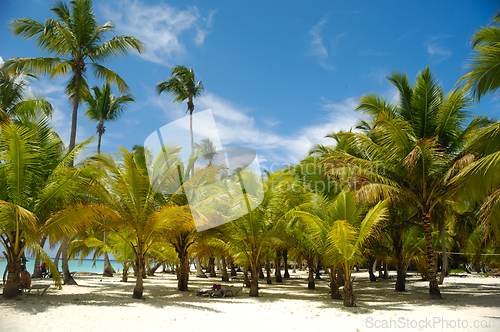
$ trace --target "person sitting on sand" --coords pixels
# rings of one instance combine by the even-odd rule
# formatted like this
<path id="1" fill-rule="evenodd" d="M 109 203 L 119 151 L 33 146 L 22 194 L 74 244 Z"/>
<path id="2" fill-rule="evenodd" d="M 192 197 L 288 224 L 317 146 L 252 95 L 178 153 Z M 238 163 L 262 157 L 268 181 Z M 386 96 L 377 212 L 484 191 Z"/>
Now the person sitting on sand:
<path id="1" fill-rule="evenodd" d="M 31 277 L 28 271 L 27 272 L 25 266 L 22 266 L 21 269 L 20 279 L 19 286 L 20 289 L 26 288 L 27 289 L 30 287 L 31 283 Z"/>
<path id="2" fill-rule="evenodd" d="M 46 268 L 45 262 L 42 262 L 41 266 L 40 267 L 42 276 L 44 277 L 48 274 Z"/>

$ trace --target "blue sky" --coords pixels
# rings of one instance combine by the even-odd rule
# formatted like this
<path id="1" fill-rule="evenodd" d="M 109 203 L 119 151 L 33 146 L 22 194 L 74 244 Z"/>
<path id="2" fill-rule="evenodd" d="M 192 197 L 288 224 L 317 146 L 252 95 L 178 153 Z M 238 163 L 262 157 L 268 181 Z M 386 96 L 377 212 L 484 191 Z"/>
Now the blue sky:
<path id="1" fill-rule="evenodd" d="M 251 147 L 257 151 L 261 165 L 269 169 L 300 160 L 314 143 L 330 144 L 332 139 L 324 139 L 325 134 L 353 127 L 360 115 L 352 111 L 361 95 L 376 91 L 392 101 L 398 97 L 384 77 L 393 71 L 407 72 L 411 80 L 428 65 L 443 83 L 445 92 L 450 91 L 465 72 L 465 66 L 471 55 L 470 38 L 476 29 L 489 23 L 498 8 L 497 1 L 310 1 L 306 3 L 297 1 L 170 1 L 95 0 L 94 8 L 100 24 L 112 20 L 116 26 L 116 34 L 132 35 L 147 43 L 147 51 L 141 56 L 135 54 L 105 63 L 126 80 L 136 100 L 117 123 L 107 123 L 102 145 L 102 151 L 116 152 L 119 145 L 131 149 L 134 144 L 143 144 L 150 133 L 168 123 L 185 116 L 186 104 L 172 103 L 172 98 L 166 94 L 158 96 L 154 89 L 155 84 L 168 78 L 171 66 L 179 64 L 194 68 L 197 78 L 203 80 L 205 94 L 195 102 L 195 112 L 212 109 L 222 145 Z M 55 1 L 39 0 L 0 0 L 0 57 L 4 60 L 13 57 L 30 57 L 42 55 L 32 42 L 14 36 L 6 25 L 11 19 L 30 18 L 40 21 L 53 17 L 49 9 Z M 64 93 L 67 78 L 63 77 L 52 80 L 43 77 L 32 83 L 33 91 L 43 95 L 54 104 L 53 125 L 65 142 L 69 141 L 71 108 Z M 482 114 L 499 117 L 500 102 L 488 96 L 472 109 L 473 114 Z M 84 106 L 79 109 L 77 140 L 87 139 L 95 133 L 95 124 L 87 121 Z M 96 147 L 95 143 L 88 148 L 93 152 Z M 91 85 L 103 83 L 91 80 Z"/>

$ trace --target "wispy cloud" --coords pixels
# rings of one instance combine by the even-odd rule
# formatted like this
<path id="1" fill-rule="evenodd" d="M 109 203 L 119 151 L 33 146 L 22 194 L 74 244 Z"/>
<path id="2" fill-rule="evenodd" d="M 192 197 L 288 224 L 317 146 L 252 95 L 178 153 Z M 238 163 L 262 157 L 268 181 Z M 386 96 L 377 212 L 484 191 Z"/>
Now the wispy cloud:
<path id="1" fill-rule="evenodd" d="M 428 53 L 432 56 L 430 57 L 435 57 L 437 60 L 442 61 L 451 57 L 452 53 L 449 49 L 443 46 L 439 43 L 439 40 L 443 38 L 450 37 L 448 36 L 434 36 L 425 41 L 424 45 L 426 46 Z"/>
<path id="2" fill-rule="evenodd" d="M 1 66 L 4 62 L 3 58 L 0 56 L 0 64 Z"/>
<path id="3" fill-rule="evenodd" d="M 187 53 L 185 40 L 191 40 L 197 45 L 202 45 L 213 27 L 213 18 L 216 12 L 211 10 L 205 18 L 201 16 L 197 7 L 190 7 L 184 11 L 164 3 L 152 5 L 135 0 L 123 0 L 119 2 L 115 1 L 107 2 L 100 7 L 105 18 L 113 21 L 119 34 L 132 35 L 146 43 L 146 52 L 141 56 L 147 60 L 156 63 L 169 66 Z"/>
<path id="4" fill-rule="evenodd" d="M 332 70 L 335 68 L 330 64 L 328 62 L 329 56 L 328 51 L 324 44 L 323 39 L 323 30 L 327 23 L 327 19 L 328 18 L 324 17 L 310 30 L 310 34 L 312 37 L 310 44 L 309 54 L 318 58 L 320 65 L 324 68 L 328 70 Z"/>
<path id="5" fill-rule="evenodd" d="M 305 157 L 313 144 L 332 144 L 333 140 L 325 138 L 327 134 L 341 130 L 347 131 L 354 126 L 360 115 L 353 111 L 356 103 L 356 98 L 349 98 L 338 103 L 323 100 L 321 108 L 325 111 L 324 116 L 319 119 L 316 124 L 300 128 L 293 133 L 279 134 L 272 128 L 266 127 L 266 120 L 259 120 L 252 117 L 250 111 L 212 93 L 207 93 L 195 101 L 196 109 L 200 111 L 211 109 L 214 117 L 221 142 L 224 146 L 244 146 L 256 150 L 259 154 L 259 159 L 268 160 L 281 164 L 294 163 Z M 180 109 L 173 111 L 181 117 L 185 116 L 185 112 Z"/>

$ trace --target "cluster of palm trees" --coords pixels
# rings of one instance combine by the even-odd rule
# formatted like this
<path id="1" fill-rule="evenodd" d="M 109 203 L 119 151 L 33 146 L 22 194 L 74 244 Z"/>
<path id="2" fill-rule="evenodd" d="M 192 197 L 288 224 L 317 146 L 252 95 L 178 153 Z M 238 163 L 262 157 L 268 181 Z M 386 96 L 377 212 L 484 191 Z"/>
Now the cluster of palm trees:
<path id="1" fill-rule="evenodd" d="M 394 105 L 376 93 L 362 96 L 356 109 L 367 117 L 352 131 L 329 134 L 335 145 L 313 147 L 308 157 L 297 164 L 259 177 L 250 169 L 229 169 L 212 163 L 218 154 L 210 140 L 194 141 L 192 126 L 194 99 L 203 93 L 203 83 L 195 80 L 194 70 L 175 65 L 168 80 L 157 84 L 157 93 L 169 92 L 177 103 L 186 101 L 191 120 L 191 158 L 185 163 L 180 157 L 181 148 L 165 144 L 157 157 L 140 145 L 129 151 L 123 147 L 116 155 L 101 154 L 100 148 L 105 122 L 117 119 L 134 99 L 130 93 L 113 96 L 111 83 L 123 93 L 129 88 L 120 76 L 100 64 L 106 59 L 144 50 L 142 42 L 130 36 L 116 36 L 106 41 L 105 34 L 115 29 L 111 22 L 98 26 L 90 0 L 72 0 L 69 7 L 60 1 L 51 9 L 57 18 L 41 23 L 28 19 L 15 20 L 10 24 L 15 34 L 34 41 L 42 50 L 52 54 L 53 58 L 16 58 L 7 60 L 0 70 L 0 237 L 7 262 L 7 278 L 2 296 L 9 298 L 17 296 L 21 264 L 26 254 L 34 255 L 46 263 L 57 285 L 61 285 L 58 267 L 43 250 L 45 242 L 60 243 L 64 283 L 74 283 L 67 266 L 68 258 L 104 255 L 106 261 L 104 275 L 114 275 L 107 253 L 123 265 L 123 281 L 127 281 L 128 271 L 133 268 L 136 279 L 133 298 L 143 297 L 143 279 L 165 263 L 175 265 L 179 291 L 187 291 L 191 264 L 195 259 L 199 276 L 204 276 L 200 262 L 205 261 L 208 273 L 214 277 L 216 262 L 220 262 L 223 282 L 228 280 L 227 266 L 235 276 L 235 264 L 241 266 L 250 296 L 259 296 L 259 278 L 265 278 L 271 283 L 271 266 L 275 267 L 275 282 L 282 282 L 281 269 L 283 257 L 287 279 L 288 257 L 307 262 L 309 271 L 308 288 L 315 289 L 315 275 L 322 266 L 330 278 L 330 294 L 333 299 L 343 298 L 345 307 L 355 305 L 351 271 L 359 265 L 367 264 L 372 280 L 374 260 L 396 268 L 396 291 L 405 291 L 406 270 L 413 265 L 428 279 L 430 295 L 440 298 L 439 284 L 448 269 L 448 248 L 467 253 L 475 264 L 481 262 L 481 253 L 498 252 L 500 177 L 500 123 L 481 116 L 472 118 L 467 110 L 474 100 L 500 87 L 500 47 L 499 32 L 500 14 L 496 16 L 492 25 L 477 31 L 473 43 L 476 56 L 463 80 L 466 84 L 446 93 L 429 68 L 424 69 L 411 84 L 406 73 L 392 73 L 387 79 L 399 91 L 399 101 Z M 68 149 L 49 125 L 51 106 L 45 99 L 26 95 L 27 77 L 48 73 L 50 77 L 71 74 L 66 90 L 73 107 L 72 130 Z M 78 108 L 84 102 L 89 120 L 97 122 L 98 146 L 96 155 L 75 163 L 75 159 L 90 140 L 76 145 L 76 121 Z M 197 233 L 195 221 L 228 220 L 235 215 L 239 218 Z M 107 82 L 100 88 L 87 86 L 86 68 Z M 199 167 L 196 162 L 200 157 L 210 161 L 206 167 Z M 443 266 L 439 281 L 437 275 L 439 262 Z"/>

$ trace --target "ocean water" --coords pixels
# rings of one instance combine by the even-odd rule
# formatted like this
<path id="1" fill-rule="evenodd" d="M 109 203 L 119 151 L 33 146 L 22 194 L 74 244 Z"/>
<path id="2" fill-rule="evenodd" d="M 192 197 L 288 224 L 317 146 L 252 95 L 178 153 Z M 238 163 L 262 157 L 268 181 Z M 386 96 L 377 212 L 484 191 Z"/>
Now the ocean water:
<path id="1" fill-rule="evenodd" d="M 93 266 L 93 262 L 91 259 L 87 259 L 83 260 L 82 264 L 79 264 L 79 260 L 77 259 L 69 262 L 69 266 L 70 272 L 83 272 L 102 273 L 104 268 L 104 260 L 97 260 L 95 266 Z M 29 273 L 32 274 L 34 270 L 34 265 L 35 259 L 28 259 L 26 266 Z M 0 272 L 2 276 L 6 268 L 7 263 L 5 259 L 0 261 Z M 113 260 L 110 260 L 112 267 L 117 271 L 122 269 L 122 265 Z M 59 270 L 62 271 L 61 264 L 61 260 L 59 260 Z"/>

